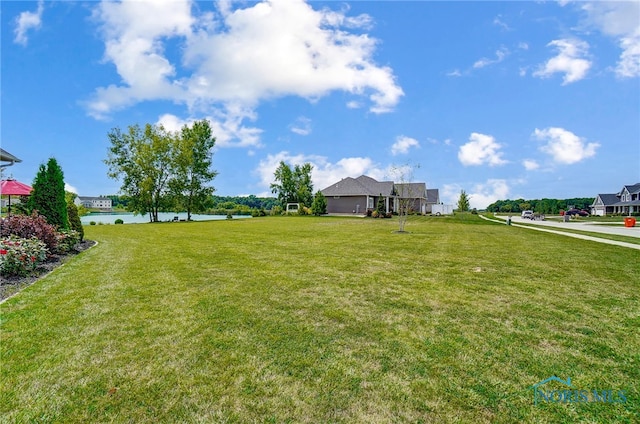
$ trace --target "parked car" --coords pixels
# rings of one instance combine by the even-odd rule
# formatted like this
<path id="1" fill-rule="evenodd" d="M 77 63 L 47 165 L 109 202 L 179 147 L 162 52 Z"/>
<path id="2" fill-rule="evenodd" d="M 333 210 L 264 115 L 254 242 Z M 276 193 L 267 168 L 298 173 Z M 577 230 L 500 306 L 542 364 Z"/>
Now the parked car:
<path id="1" fill-rule="evenodd" d="M 524 210 L 526 211 L 522 211 L 521 216 L 522 219 L 529 219 L 533 220 L 534 219 L 534 215 L 533 211 L 529 210 Z"/>
<path id="2" fill-rule="evenodd" d="M 585 211 L 587 210 L 572 209 L 565 212 L 565 215 L 573 216 L 577 215 L 583 217 L 589 216 L 589 212 Z"/>

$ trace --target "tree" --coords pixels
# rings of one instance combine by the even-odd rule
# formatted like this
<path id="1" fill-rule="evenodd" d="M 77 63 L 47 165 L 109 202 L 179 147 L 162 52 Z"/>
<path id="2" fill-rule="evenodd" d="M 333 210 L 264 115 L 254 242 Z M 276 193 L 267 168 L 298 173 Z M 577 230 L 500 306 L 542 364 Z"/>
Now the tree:
<path id="1" fill-rule="evenodd" d="M 138 125 L 128 126 L 128 132 L 124 133 L 118 128 L 114 128 L 108 135 L 111 145 L 105 162 L 109 167 L 108 177 L 122 181 L 121 191 L 130 198 L 127 209 L 136 213 L 144 214 L 148 213 L 151 222 L 158 222 L 158 212 L 162 209 L 166 209 L 170 204 L 170 199 L 168 195 L 169 181 L 173 173 L 175 150 L 173 146 L 176 138 L 170 134 L 161 126 L 147 124 L 143 131 Z"/>
<path id="2" fill-rule="evenodd" d="M 287 203 L 295 203 L 296 199 L 295 188 L 295 184 L 292 171 L 289 165 L 287 165 L 284 161 L 280 161 L 280 163 L 274 174 L 275 182 L 270 185 L 271 191 L 272 193 L 276 194 L 279 201 L 282 206 L 286 206 Z"/>
<path id="3" fill-rule="evenodd" d="M 217 172 L 210 169 L 212 164 L 212 149 L 216 142 L 208 120 L 195 121 L 191 127 L 186 125 L 182 127 L 180 136 L 175 142 L 175 174 L 169 184 L 173 195 L 179 206 L 187 211 L 187 220 L 191 220 L 191 212 L 202 212 L 212 205 L 211 195 L 215 189 L 207 184 L 216 177 Z"/>
<path id="4" fill-rule="evenodd" d="M 311 179 L 311 173 L 313 168 L 310 163 L 306 163 L 301 166 L 295 164 L 294 171 L 294 178 L 296 190 L 297 202 L 306 207 L 311 207 L 313 200 L 313 185 Z"/>
<path id="5" fill-rule="evenodd" d="M 416 199 L 420 197 L 420 193 L 415 192 L 418 186 L 418 185 L 412 183 L 415 169 L 420 168 L 420 165 L 410 165 L 408 164 L 403 166 L 393 166 L 391 172 L 395 183 L 398 219 L 399 227 L 398 232 L 402 233 L 405 232 L 405 227 L 408 217 L 409 212 Z"/>
<path id="6" fill-rule="evenodd" d="M 461 190 L 460 196 L 458 202 L 458 211 L 463 212 L 465 212 L 469 210 L 470 206 L 469 201 L 469 197 L 464 190 Z"/>
<path id="7" fill-rule="evenodd" d="M 68 229 L 69 226 L 64 186 L 64 173 L 54 157 L 48 160 L 47 165 L 41 164 L 32 186 L 33 190 L 28 201 L 28 210 L 35 211 L 44 216 L 48 223 L 60 229 Z"/>
<path id="8" fill-rule="evenodd" d="M 83 226 L 80 219 L 77 206 L 73 202 L 69 202 L 67 205 L 67 211 L 69 222 L 70 229 L 74 230 L 78 232 L 80 236 L 80 241 L 84 240 L 84 231 Z"/>
<path id="9" fill-rule="evenodd" d="M 317 216 L 327 213 L 327 202 L 325 197 L 321 191 L 317 191 L 314 198 L 311 208 L 313 214 Z"/>
<path id="10" fill-rule="evenodd" d="M 311 180 L 312 165 L 308 163 L 301 165 L 295 165 L 293 171 L 290 166 L 283 161 L 281 161 L 274 174 L 275 182 L 270 185 L 272 193 L 276 193 L 279 201 L 283 207 L 288 203 L 299 203 L 303 206 L 310 207 L 313 200 L 313 186 Z"/>

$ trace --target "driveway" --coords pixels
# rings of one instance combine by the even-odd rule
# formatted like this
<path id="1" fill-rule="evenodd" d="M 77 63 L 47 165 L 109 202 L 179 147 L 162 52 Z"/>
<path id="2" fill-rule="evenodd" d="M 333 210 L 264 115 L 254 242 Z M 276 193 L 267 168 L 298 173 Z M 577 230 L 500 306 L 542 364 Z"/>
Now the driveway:
<path id="1" fill-rule="evenodd" d="M 640 238 L 640 222 L 634 227 L 626 227 L 622 224 L 606 225 L 600 223 L 576 221 L 570 222 L 538 221 L 523 219 L 518 216 L 512 216 L 512 226 L 554 233 L 576 238 L 637 249 L 640 250 L 640 245 L 585 235 L 566 232 L 561 230 L 576 230 L 588 232 L 615 235 L 620 235 Z M 495 216 L 492 220 L 481 215 L 482 218 L 498 222 L 505 222 L 508 216 Z M 531 224 L 529 225 L 520 225 L 522 224 Z"/>

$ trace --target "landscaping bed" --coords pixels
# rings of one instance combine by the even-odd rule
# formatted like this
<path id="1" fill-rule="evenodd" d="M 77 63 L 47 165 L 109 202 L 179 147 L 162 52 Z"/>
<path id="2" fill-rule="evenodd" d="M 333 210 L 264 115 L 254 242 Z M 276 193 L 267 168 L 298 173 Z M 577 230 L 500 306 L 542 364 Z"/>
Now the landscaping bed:
<path id="1" fill-rule="evenodd" d="M 0 302 L 17 293 L 24 288 L 32 284 L 40 278 L 64 263 L 70 257 L 72 257 L 94 246 L 97 242 L 90 240 L 84 240 L 76 245 L 75 248 L 66 254 L 56 254 L 52 255 L 33 272 L 25 276 L 16 276 L 18 275 L 8 276 L 0 275 Z"/>

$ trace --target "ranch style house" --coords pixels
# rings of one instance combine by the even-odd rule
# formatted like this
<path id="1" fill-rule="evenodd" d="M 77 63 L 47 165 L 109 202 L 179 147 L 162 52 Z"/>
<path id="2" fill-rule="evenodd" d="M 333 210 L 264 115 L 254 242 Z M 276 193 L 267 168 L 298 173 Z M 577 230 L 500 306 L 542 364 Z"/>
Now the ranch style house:
<path id="1" fill-rule="evenodd" d="M 380 182 L 366 175 L 355 178 L 347 177 L 320 191 L 327 199 L 327 214 L 365 214 L 376 209 L 381 198 L 384 203 L 384 213 L 398 212 L 400 199 L 411 199 L 410 209 L 418 213 L 424 214 L 431 213 L 431 205 L 439 203 L 439 194 L 438 189 L 427 189 L 425 183 L 395 183 L 391 181 L 384 181 Z"/>

